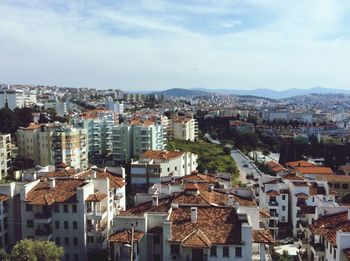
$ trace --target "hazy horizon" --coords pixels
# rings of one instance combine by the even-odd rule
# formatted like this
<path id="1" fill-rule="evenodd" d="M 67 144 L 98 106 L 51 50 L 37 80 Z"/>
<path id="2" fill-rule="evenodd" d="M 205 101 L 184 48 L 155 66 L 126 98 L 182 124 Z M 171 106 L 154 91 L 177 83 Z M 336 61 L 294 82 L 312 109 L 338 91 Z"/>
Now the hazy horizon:
<path id="1" fill-rule="evenodd" d="M 0 2 L 0 55 L 2 62 L 0 73 L 0 82 L 12 84 L 54 85 L 71 87 L 108 88 L 134 91 L 163 90 L 173 88 L 193 88 L 249 90 L 258 89 L 286 90 L 291 88 L 308 89 L 317 86 L 336 89 L 350 89 L 347 69 L 350 65 L 350 43 L 349 39 L 350 31 L 350 2 L 325 0 L 297 1 L 258 0 L 223 1 L 205 0 L 199 3 L 194 1 L 136 0 L 131 4 L 127 1 L 74 1 L 6 0 Z"/>

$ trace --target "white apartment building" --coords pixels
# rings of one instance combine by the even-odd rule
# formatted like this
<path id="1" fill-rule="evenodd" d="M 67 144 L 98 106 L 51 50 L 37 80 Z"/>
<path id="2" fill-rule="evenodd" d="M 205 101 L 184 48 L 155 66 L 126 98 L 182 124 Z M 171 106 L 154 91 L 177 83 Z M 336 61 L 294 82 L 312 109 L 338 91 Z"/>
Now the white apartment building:
<path id="1" fill-rule="evenodd" d="M 198 124 L 196 120 L 192 118 L 189 118 L 177 117 L 172 119 L 172 120 L 169 124 L 169 128 L 168 133 L 169 137 L 176 139 L 181 140 L 195 141 L 198 137 Z"/>
<path id="2" fill-rule="evenodd" d="M 0 134 L 0 180 L 7 176 L 9 171 L 11 167 L 11 159 L 12 155 L 11 142 L 11 135 L 9 134 Z"/>
<path id="3" fill-rule="evenodd" d="M 50 109 L 54 109 L 58 115 L 62 117 L 66 115 L 67 115 L 69 106 L 67 102 L 62 102 L 64 101 L 55 100 L 57 101 L 48 101 L 44 103 L 44 106 L 45 110 Z"/>
<path id="4" fill-rule="evenodd" d="M 0 92 L 0 109 L 5 107 L 6 103 L 7 103 L 9 109 L 13 110 L 17 107 L 20 108 L 24 107 L 24 96 L 23 91 L 19 90 L 1 89 Z"/>
<path id="5" fill-rule="evenodd" d="M 333 213 L 325 214 L 321 216 L 310 225 L 308 226 L 307 233 L 309 240 L 306 245 L 308 250 L 307 253 L 307 260 L 314 261 L 321 261 L 325 260 L 332 261 L 348 261 L 350 252 L 350 210 L 348 209 L 346 210 L 340 210 L 339 212 Z"/>
<path id="6" fill-rule="evenodd" d="M 61 260 L 86 260 L 89 253 L 97 253 L 107 248 L 107 238 L 113 219 L 121 210 L 125 210 L 125 186 L 124 177 L 119 177 L 106 171 L 97 169 L 93 169 L 68 177 L 55 177 L 54 173 L 45 178 L 40 179 L 26 184 L 20 189 L 20 207 L 22 238 L 31 238 L 39 240 L 51 240 L 64 248 L 64 256 Z"/>
<path id="7" fill-rule="evenodd" d="M 96 157 L 107 156 L 112 153 L 112 127 L 118 125 L 118 123 L 115 118 L 115 114 L 111 111 L 97 110 L 86 112 L 79 116 L 73 118 L 73 122 L 74 126 L 81 128 L 86 129 L 88 134 L 88 145 L 89 157 L 96 158 Z M 95 112 L 98 111 L 98 113 Z"/>
<path id="8" fill-rule="evenodd" d="M 155 123 L 151 121 L 133 121 L 129 124 L 122 124 L 118 126 L 114 126 L 112 129 L 112 152 L 114 160 L 118 162 L 125 161 L 123 162 L 129 161 L 133 158 L 139 158 L 141 154 L 149 150 L 164 150 L 166 145 L 164 138 L 163 126 Z"/>
<path id="9" fill-rule="evenodd" d="M 198 166 L 198 157 L 196 154 L 189 152 L 172 151 L 150 150 L 143 153 L 138 161 L 131 161 L 131 184 L 137 186 L 148 186 L 153 184 L 160 183 L 164 178 L 166 179 L 170 177 L 180 177 L 191 174 Z"/>
<path id="10" fill-rule="evenodd" d="M 288 185 L 282 182 L 281 179 L 275 177 L 267 181 L 265 181 L 262 177 L 260 181 L 261 182 L 259 194 L 259 205 L 260 209 L 266 210 L 269 215 L 266 225 L 275 239 L 280 234 L 287 232 L 282 229 L 288 223 L 289 213 L 289 194 Z"/>
<path id="11" fill-rule="evenodd" d="M 123 115 L 124 113 L 125 106 L 123 102 L 115 101 L 114 102 L 112 97 L 109 97 L 107 102 L 107 106 L 109 110 L 113 111 L 114 113 L 118 113 L 119 115 Z"/>
<path id="12" fill-rule="evenodd" d="M 64 163 L 76 169 L 81 170 L 87 169 L 88 165 L 88 145 L 87 130 L 74 128 L 72 126 L 58 123 L 53 124 L 44 124 L 40 125 L 32 124 L 25 128 L 20 128 L 17 132 L 18 157 L 21 158 L 33 160 L 34 164 L 43 165 L 41 166 L 54 165 Z"/>

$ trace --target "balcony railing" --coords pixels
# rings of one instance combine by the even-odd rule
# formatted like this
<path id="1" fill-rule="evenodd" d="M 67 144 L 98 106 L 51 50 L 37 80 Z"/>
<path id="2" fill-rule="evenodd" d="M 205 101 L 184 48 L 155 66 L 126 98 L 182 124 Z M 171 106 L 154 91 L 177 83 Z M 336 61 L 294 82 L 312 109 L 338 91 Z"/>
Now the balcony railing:
<path id="1" fill-rule="evenodd" d="M 270 201 L 269 204 L 269 206 L 278 206 L 278 202 L 276 201 Z"/>
<path id="2" fill-rule="evenodd" d="M 51 228 L 49 229 L 36 229 L 35 231 L 35 235 L 38 236 L 48 236 L 52 234 L 52 230 Z"/>

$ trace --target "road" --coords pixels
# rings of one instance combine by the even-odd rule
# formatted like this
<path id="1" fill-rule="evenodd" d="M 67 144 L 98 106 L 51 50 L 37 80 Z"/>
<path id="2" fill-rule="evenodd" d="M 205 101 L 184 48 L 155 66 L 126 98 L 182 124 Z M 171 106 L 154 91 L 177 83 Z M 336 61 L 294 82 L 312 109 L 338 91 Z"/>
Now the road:
<path id="1" fill-rule="evenodd" d="M 256 178 L 261 176 L 261 175 L 254 163 L 252 163 L 250 159 L 238 150 L 234 149 L 233 149 L 231 153 L 231 156 L 236 163 L 237 166 L 240 172 L 239 180 L 243 183 L 248 183 L 250 182 L 246 179 L 246 175 L 249 174 L 253 174 Z"/>

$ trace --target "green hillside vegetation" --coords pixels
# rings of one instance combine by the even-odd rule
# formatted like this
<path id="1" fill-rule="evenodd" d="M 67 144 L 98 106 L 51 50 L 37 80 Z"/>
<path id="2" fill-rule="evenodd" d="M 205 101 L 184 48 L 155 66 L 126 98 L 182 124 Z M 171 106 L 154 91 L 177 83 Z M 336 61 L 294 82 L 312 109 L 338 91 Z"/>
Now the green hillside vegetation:
<path id="1" fill-rule="evenodd" d="M 177 150 L 196 153 L 198 156 L 198 168 L 199 172 L 204 172 L 206 169 L 209 173 L 218 172 L 228 172 L 232 174 L 234 179 L 239 176 L 239 172 L 236 165 L 234 161 L 230 155 L 230 151 L 225 150 L 222 146 L 210 143 L 203 140 L 199 140 L 195 142 L 186 141 L 178 140 L 170 140 L 168 144 L 168 150 Z"/>

